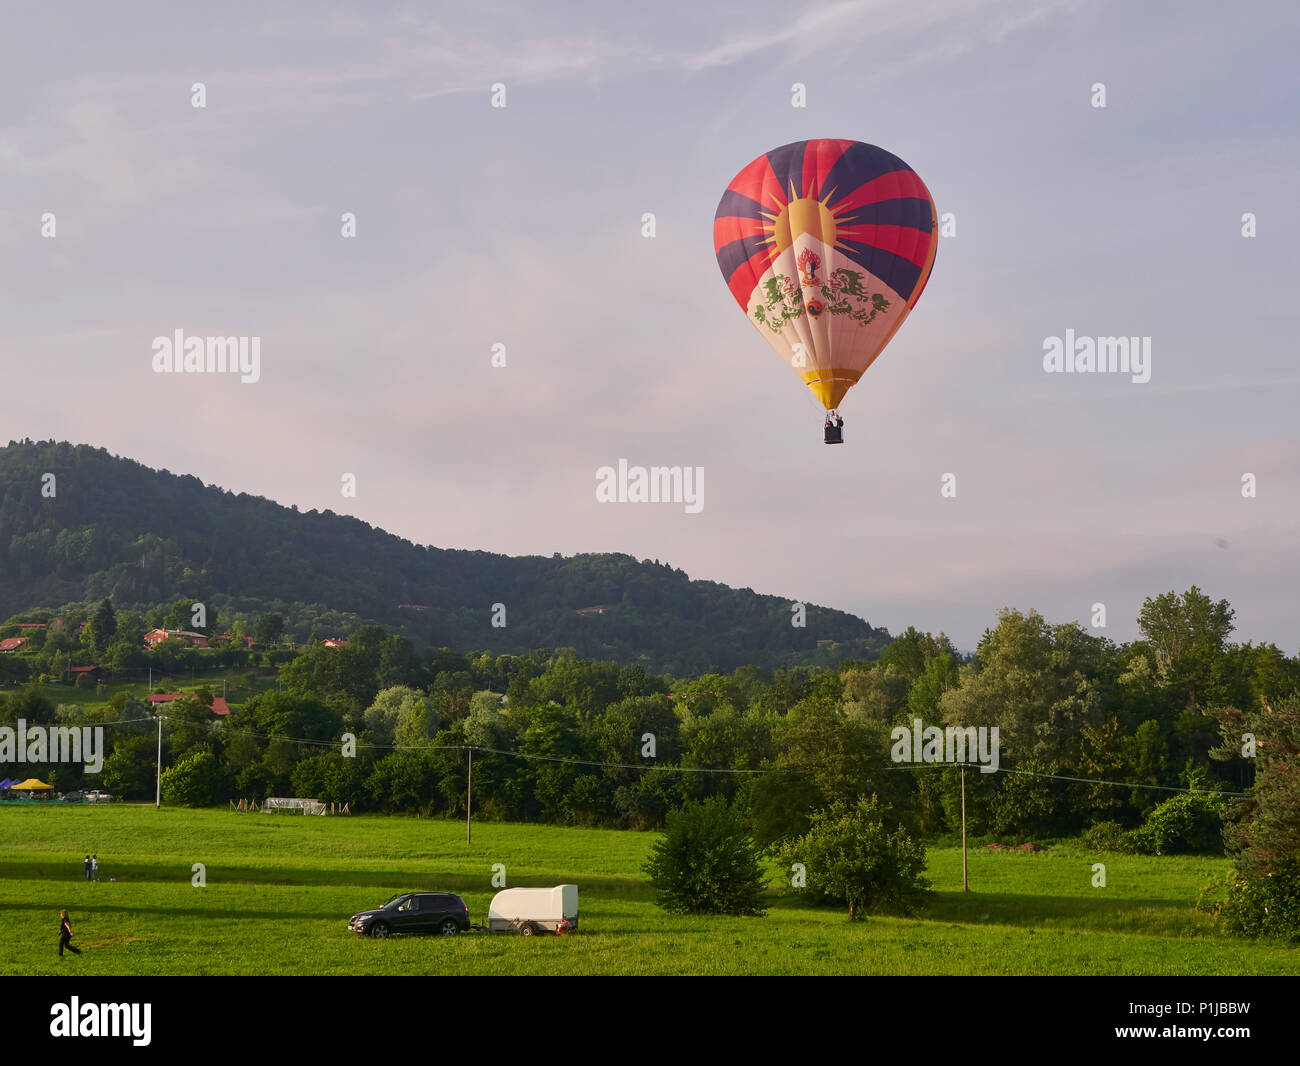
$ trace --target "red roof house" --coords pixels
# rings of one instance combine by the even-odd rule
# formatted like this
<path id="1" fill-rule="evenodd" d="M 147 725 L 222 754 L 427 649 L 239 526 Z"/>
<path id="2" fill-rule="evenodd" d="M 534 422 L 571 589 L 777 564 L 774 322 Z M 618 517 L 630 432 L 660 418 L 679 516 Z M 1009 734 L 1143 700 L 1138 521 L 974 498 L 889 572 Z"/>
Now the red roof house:
<path id="1" fill-rule="evenodd" d="M 201 648 L 206 648 L 208 639 L 205 635 L 190 631 L 178 630 L 155 629 L 145 635 L 144 642 L 146 646 L 152 648 L 170 638 L 178 638 L 186 641 L 192 645 Z"/>

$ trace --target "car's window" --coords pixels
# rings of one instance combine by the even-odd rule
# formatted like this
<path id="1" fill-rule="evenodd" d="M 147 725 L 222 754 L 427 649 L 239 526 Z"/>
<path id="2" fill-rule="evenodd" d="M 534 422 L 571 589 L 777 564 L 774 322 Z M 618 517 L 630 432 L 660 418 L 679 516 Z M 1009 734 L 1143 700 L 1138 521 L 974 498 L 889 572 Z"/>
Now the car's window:
<path id="1" fill-rule="evenodd" d="M 425 912 L 433 910 L 433 898 L 426 896 L 416 897 L 417 909 L 420 911 Z"/>
<path id="2" fill-rule="evenodd" d="M 414 910 L 414 904 L 415 902 L 413 898 L 407 897 L 401 901 L 397 908 L 399 911 L 408 912 Z"/>

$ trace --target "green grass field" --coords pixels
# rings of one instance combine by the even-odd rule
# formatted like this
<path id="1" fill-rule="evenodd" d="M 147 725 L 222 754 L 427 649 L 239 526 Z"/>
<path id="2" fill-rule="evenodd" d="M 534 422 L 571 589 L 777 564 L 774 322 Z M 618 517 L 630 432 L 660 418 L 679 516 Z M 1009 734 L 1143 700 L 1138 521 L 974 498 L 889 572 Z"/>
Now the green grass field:
<path id="1" fill-rule="evenodd" d="M 1300 948 L 1225 939 L 1193 905 L 1204 886 L 1222 883 L 1226 860 L 1091 855 L 1078 844 L 1062 844 L 1040 853 L 971 851 L 971 894 L 962 894 L 960 849 L 931 848 L 928 875 L 937 889 L 922 917 L 848 921 L 843 911 L 815 908 L 775 893 L 766 918 L 683 918 L 659 911 L 638 869 L 655 838 L 651 834 L 479 822 L 468 846 L 463 823 L 395 817 L 322 818 L 115 806 L 103 807 L 0 807 L 0 962 L 10 974 L 952 974 L 1299 974 Z M 474 933 L 453 938 L 426 936 L 370 940 L 347 932 L 347 917 L 409 889 L 445 889 L 463 894 L 475 922 L 485 922 L 494 862 L 505 864 L 509 885 L 579 884 L 582 932 L 563 938 Z M 57 957 L 58 910 L 69 907 L 83 956 Z M 84 882 L 81 859 L 90 850 L 100 856 L 103 881 Z M 1092 888 L 1091 864 L 1106 862 L 1108 888 Z M 206 864 L 207 887 L 191 886 L 193 863 Z"/>

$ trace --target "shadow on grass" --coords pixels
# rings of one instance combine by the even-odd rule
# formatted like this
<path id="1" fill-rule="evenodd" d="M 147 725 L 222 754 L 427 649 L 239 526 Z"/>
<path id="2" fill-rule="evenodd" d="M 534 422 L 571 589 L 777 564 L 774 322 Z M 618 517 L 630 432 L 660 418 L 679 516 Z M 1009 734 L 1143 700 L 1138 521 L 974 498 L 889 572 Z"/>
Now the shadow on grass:
<path id="1" fill-rule="evenodd" d="M 376 888 L 390 892 L 383 899 L 408 891 L 437 891 L 478 892 L 491 891 L 488 870 L 480 874 L 407 872 L 401 870 L 347 869 L 333 870 L 308 867 L 234 866 L 206 864 L 206 878 L 209 885 L 270 885 L 280 887 Z M 188 885 L 194 873 L 186 864 L 164 865 L 156 863 L 114 863 L 110 872 L 105 865 L 99 883 L 86 883 L 80 866 L 73 870 L 41 860 L 0 861 L 0 880 L 23 880 L 85 885 L 89 890 L 111 889 L 110 874 L 121 884 Z M 646 897 L 651 892 L 647 884 L 637 878 L 602 876 L 580 877 L 579 886 L 631 897 Z M 511 872 L 510 887 L 550 887 L 558 882 L 541 875 Z"/>
<path id="2" fill-rule="evenodd" d="M 1099 893 L 1097 897 L 985 894 L 942 891 L 931 894 L 920 916 L 932 920 L 1030 927 L 1057 919 L 1084 921 L 1092 918 L 1105 919 L 1155 910 L 1182 917 L 1193 913 L 1193 901 L 1178 903 L 1165 898 L 1115 898 Z M 1160 929 L 1153 927 L 1152 932 L 1158 935 Z"/>

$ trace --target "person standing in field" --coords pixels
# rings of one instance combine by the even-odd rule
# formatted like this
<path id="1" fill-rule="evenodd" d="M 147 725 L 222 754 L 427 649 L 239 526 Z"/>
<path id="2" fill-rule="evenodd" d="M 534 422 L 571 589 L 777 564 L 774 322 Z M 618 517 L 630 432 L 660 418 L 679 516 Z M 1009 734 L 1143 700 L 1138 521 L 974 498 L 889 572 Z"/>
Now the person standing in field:
<path id="1" fill-rule="evenodd" d="M 87 854 L 84 861 L 84 876 L 86 880 L 90 880 L 92 875 L 92 863 L 91 856 Z"/>
<path id="2" fill-rule="evenodd" d="M 97 855 L 91 855 L 91 879 L 98 881 L 98 876 L 99 867 Z"/>
<path id="3" fill-rule="evenodd" d="M 60 913 L 59 957 L 63 956 L 65 947 L 74 954 L 81 955 L 80 950 L 69 943 L 73 935 L 68 910 L 63 908 Z"/>

